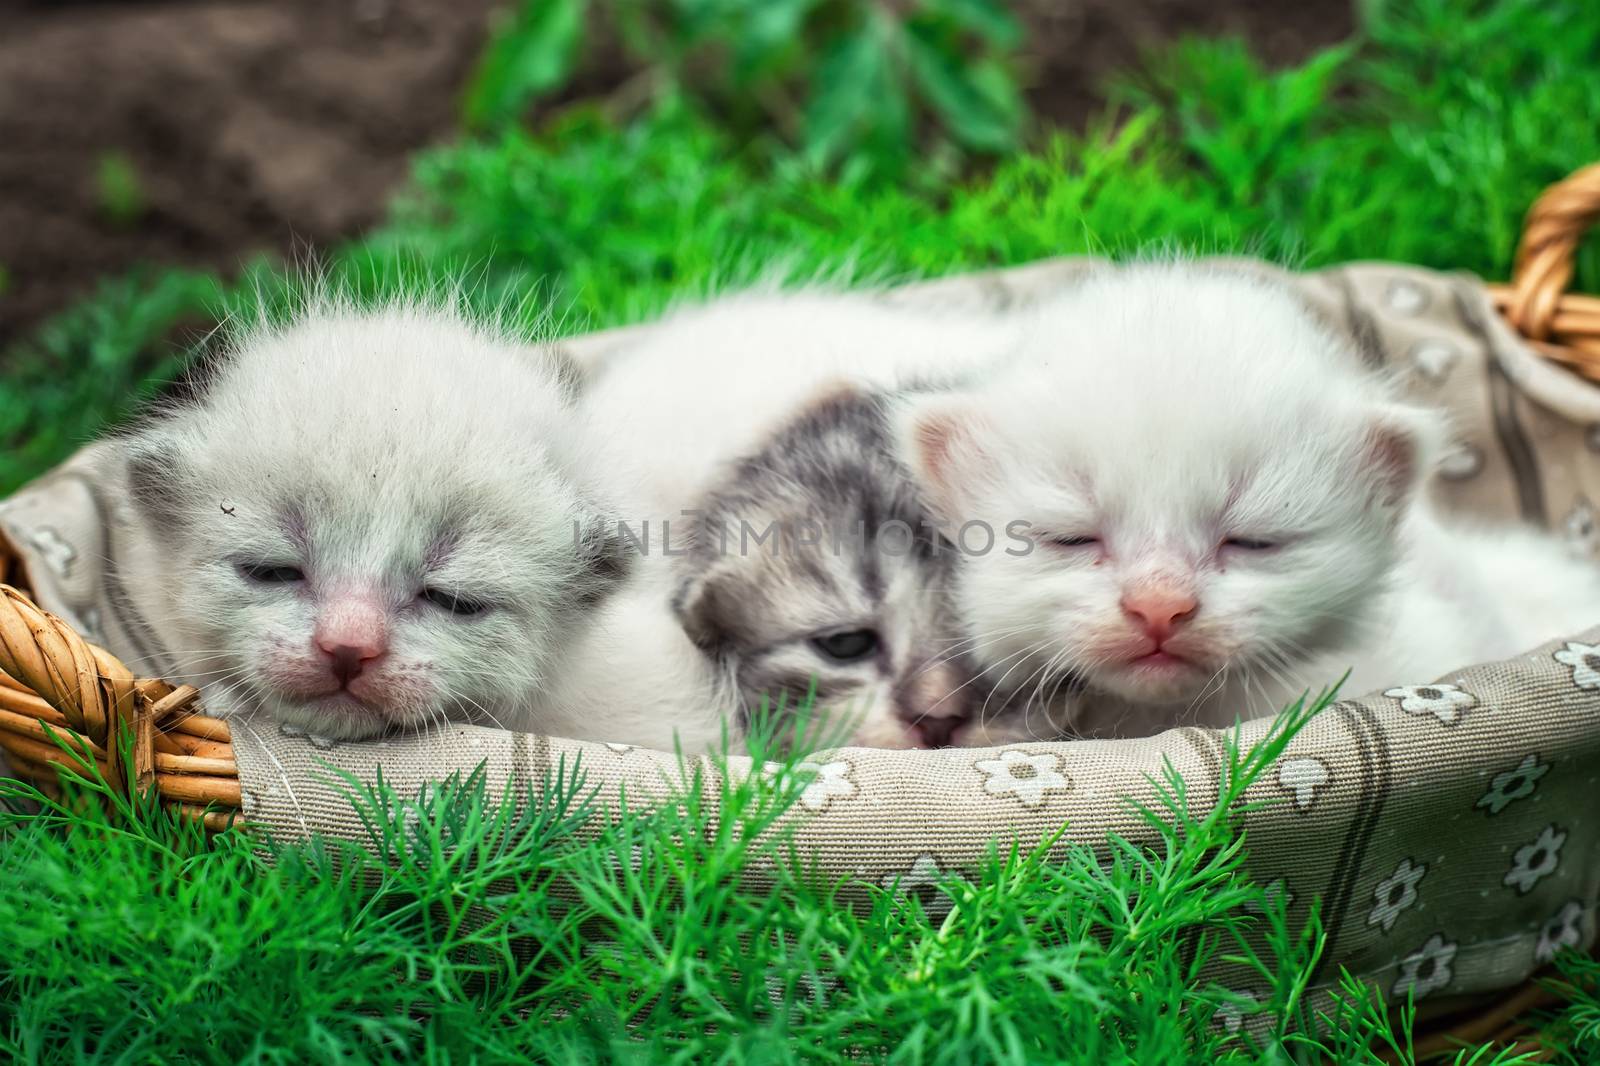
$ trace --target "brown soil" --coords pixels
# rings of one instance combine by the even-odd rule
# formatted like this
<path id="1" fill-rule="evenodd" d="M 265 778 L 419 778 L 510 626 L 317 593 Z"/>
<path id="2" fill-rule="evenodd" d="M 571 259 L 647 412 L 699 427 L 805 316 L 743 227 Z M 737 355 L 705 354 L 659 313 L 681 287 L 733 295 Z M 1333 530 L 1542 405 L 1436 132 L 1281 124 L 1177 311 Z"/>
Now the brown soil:
<path id="1" fill-rule="evenodd" d="M 494 0 L 278 0 L 271 2 L 14 3 L 0 14 L 0 255 L 10 280 L 0 308 L 0 335 L 61 307 L 87 290 L 97 277 L 141 262 L 230 269 L 257 252 L 319 246 L 375 222 L 416 149 L 449 133 L 457 110 L 457 90 L 480 47 Z M 96 176 L 110 152 L 130 162 L 145 206 L 136 218 L 117 222 L 104 210 Z"/>
<path id="2" fill-rule="evenodd" d="M 98 278 L 144 263 L 230 270 L 256 253 L 320 247 L 372 224 L 403 177 L 410 154 L 453 133 L 460 85 L 478 53 L 499 0 L 125 0 L 113 3 L 0 0 L 0 344 L 89 291 Z M 1289 62 L 1350 32 L 1350 0 L 1214 0 L 1018 0 L 1028 22 L 1032 101 L 1043 118 L 1076 125 L 1098 104 L 1103 77 L 1136 63 L 1142 48 L 1180 33 L 1242 32 L 1271 60 Z M 106 207 L 99 176 L 108 156 L 124 158 L 137 179 L 139 209 L 118 220 Z M 590 71 L 584 86 L 619 75 Z"/>
<path id="3" fill-rule="evenodd" d="M 1182 36 L 1240 36 L 1248 41 L 1254 53 L 1276 67 L 1297 62 L 1318 49 L 1347 38 L 1354 30 L 1353 0 L 1013 0 L 1029 29 L 1027 50 L 1031 68 L 1029 100 L 1038 115 L 1077 127 L 1102 104 L 1107 80 L 1137 68 L 1147 49 Z"/>

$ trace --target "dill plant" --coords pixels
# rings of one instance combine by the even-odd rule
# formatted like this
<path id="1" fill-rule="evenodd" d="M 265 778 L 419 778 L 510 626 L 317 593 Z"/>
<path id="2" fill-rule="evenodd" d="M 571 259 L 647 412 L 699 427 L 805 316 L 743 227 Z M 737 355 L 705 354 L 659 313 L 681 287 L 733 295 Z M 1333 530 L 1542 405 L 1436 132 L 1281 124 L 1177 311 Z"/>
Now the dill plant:
<path id="1" fill-rule="evenodd" d="M 1319 923 L 1290 924 L 1282 898 L 1244 875 L 1246 791 L 1325 700 L 1288 710 L 1270 736 L 1229 759 L 1217 801 L 1199 810 L 1170 769 L 1137 837 L 1070 843 L 1061 832 L 1028 847 L 1000 836 L 977 868 L 949 873 L 931 893 L 908 893 L 824 872 L 795 843 L 784 818 L 808 780 L 804 746 L 759 750 L 753 774 L 725 757 L 687 769 L 681 787 L 656 807 L 598 808 L 580 763 L 561 763 L 547 778 L 503 803 L 480 767 L 402 796 L 381 778 L 366 786 L 330 767 L 359 815 L 364 839 L 284 842 L 236 832 L 211 838 L 146 795 L 126 795 L 81 758 L 58 799 L 20 782 L 1 782 L 0 917 L 0 1052 L 24 1062 L 453 1061 L 826 1062 L 1377 1063 L 1382 1049 L 1408 1063 L 1409 1015 L 1393 1019 L 1376 992 L 1352 980 L 1321 1019 L 1308 1005 L 1306 980 L 1322 946 Z M 1576 1046 L 1594 1046 L 1594 964 L 1572 963 L 1573 1004 L 1558 1030 Z M 1260 1001 L 1242 1003 L 1204 978 L 1206 963 L 1221 956 L 1245 962 L 1259 977 Z M 1507 1065 L 1532 1060 L 1507 1050 L 1465 1050 L 1457 1062 Z M 1229 1013 L 1254 1020 L 1233 1032 L 1220 1021 Z"/>

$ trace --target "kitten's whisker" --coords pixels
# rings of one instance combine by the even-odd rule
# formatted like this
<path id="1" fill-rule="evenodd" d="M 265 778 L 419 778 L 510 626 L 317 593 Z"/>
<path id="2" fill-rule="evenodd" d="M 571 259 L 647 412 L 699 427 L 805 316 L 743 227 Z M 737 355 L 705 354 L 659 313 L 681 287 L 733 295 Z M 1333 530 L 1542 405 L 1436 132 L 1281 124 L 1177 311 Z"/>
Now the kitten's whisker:
<path id="1" fill-rule="evenodd" d="M 994 684 L 980 711 L 980 721 L 987 710 L 988 704 L 995 694 L 1005 692 L 1008 699 L 1010 694 L 1006 687 L 1006 681 L 1016 670 L 1024 666 L 1029 660 L 1048 646 L 1043 642 L 1024 648 L 1020 654 L 1009 657 L 1001 662 L 1008 661 L 1013 658 L 1017 660 Z"/>
<path id="2" fill-rule="evenodd" d="M 930 660 L 910 676 L 915 679 L 940 666 L 964 657 L 971 657 L 979 648 L 954 651 L 950 654 Z M 1028 627 L 1020 626 L 1013 630 L 985 641 L 982 647 L 989 647 L 1017 633 L 1025 631 Z M 975 640 L 980 638 L 971 638 Z"/>
<path id="3" fill-rule="evenodd" d="M 980 671 L 975 673 L 960 685 L 950 691 L 929 707 L 929 712 L 941 706 L 949 699 L 968 687 L 986 677 L 986 672 Z M 1037 647 L 1032 648 L 1026 648 L 1002 659 L 993 665 L 996 667 L 1019 656 L 1024 656 L 1036 651 Z"/>

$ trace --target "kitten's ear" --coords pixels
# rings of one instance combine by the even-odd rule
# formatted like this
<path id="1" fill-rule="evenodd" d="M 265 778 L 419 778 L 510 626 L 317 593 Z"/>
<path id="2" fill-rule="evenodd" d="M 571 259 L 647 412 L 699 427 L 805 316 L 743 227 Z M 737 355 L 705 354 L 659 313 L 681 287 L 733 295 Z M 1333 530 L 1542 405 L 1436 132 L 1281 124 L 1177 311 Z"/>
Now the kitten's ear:
<path id="1" fill-rule="evenodd" d="M 1372 490 L 1374 504 L 1381 509 L 1398 513 L 1411 503 L 1430 475 L 1444 447 L 1446 428 L 1441 415 L 1422 408 L 1399 404 L 1389 404 L 1382 407 L 1369 424 L 1363 439 L 1359 462 Z"/>
<path id="2" fill-rule="evenodd" d="M 577 590 L 578 607 L 585 608 L 595 606 L 623 583 L 635 564 L 635 551 L 628 546 L 614 522 L 598 516 L 589 520 L 580 527 L 577 542 L 578 556 L 584 570 L 585 580 L 580 583 Z"/>
<path id="3" fill-rule="evenodd" d="M 532 352 L 530 356 L 545 365 L 564 403 L 577 404 L 588 384 L 588 375 L 585 368 L 564 345 L 556 344 Z"/>
<path id="4" fill-rule="evenodd" d="M 170 530 L 182 526 L 186 507 L 184 502 L 190 494 L 191 472 L 175 441 L 153 436 L 131 439 L 124 450 L 128 493 L 139 513 L 157 527 Z"/>
<path id="5" fill-rule="evenodd" d="M 898 449 L 934 511 L 947 522 L 959 523 L 974 517 L 973 508 L 976 487 L 993 475 L 996 463 L 983 442 L 990 438 L 988 417 L 971 397 L 954 394 L 934 394 L 909 397 L 893 414 Z"/>
<path id="6" fill-rule="evenodd" d="M 725 593 L 718 578 L 718 572 L 713 568 L 695 574 L 681 585 L 673 600 L 673 609 L 686 635 L 700 650 L 715 657 L 727 644 L 731 620 Z"/>

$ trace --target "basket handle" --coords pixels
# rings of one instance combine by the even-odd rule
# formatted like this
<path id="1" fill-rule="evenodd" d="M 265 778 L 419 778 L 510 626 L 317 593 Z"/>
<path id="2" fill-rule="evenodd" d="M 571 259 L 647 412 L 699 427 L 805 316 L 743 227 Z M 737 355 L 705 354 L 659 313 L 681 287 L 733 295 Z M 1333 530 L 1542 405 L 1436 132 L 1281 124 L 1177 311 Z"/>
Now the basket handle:
<path id="1" fill-rule="evenodd" d="M 1600 218 L 1600 162 L 1584 167 L 1546 189 L 1530 207 L 1517 251 L 1505 316 L 1526 337 L 1535 341 L 1550 341 L 1555 333 L 1555 322 L 1559 304 L 1574 272 L 1574 256 L 1586 230 Z"/>
<path id="2" fill-rule="evenodd" d="M 50 729 L 85 743 L 111 786 L 155 791 L 181 813 L 219 831 L 241 823 L 242 790 L 231 748 L 231 733 L 226 722 L 197 712 L 199 691 L 191 685 L 175 685 L 160 679 L 138 678 L 115 656 L 83 639 L 66 622 L 37 606 L 24 591 L 0 582 L 0 747 L 23 759 L 16 768 L 71 761 L 67 754 L 55 751 L 47 738 Z M 122 734 L 131 730 L 131 775 L 123 760 Z M 5 553 L 0 539 L 0 562 Z"/>
<path id="3" fill-rule="evenodd" d="M 38 716 L 89 741 L 104 763 L 109 784 L 130 784 L 123 764 L 122 727 L 132 732 L 133 787 L 144 790 L 156 782 L 160 760 L 183 751 L 159 731 L 164 721 L 194 705 L 200 693 L 191 685 L 176 686 L 158 679 L 137 679 L 124 663 L 107 651 L 84 640 L 65 621 L 37 606 L 25 592 L 0 582 L 0 680 L 13 688 L 21 686 L 55 711 Z"/>
<path id="4" fill-rule="evenodd" d="M 10 585 L 0 584 L 0 672 L 30 689 L 64 717 L 66 726 L 105 750 L 111 782 L 124 779 L 120 769 L 121 747 L 112 732 L 119 721 L 133 725 L 136 733 L 135 753 L 136 769 L 139 778 L 154 774 L 153 747 L 138 733 L 139 705 L 144 702 L 130 670 L 115 657 L 85 641 L 65 622 L 34 604 L 26 595 Z"/>

